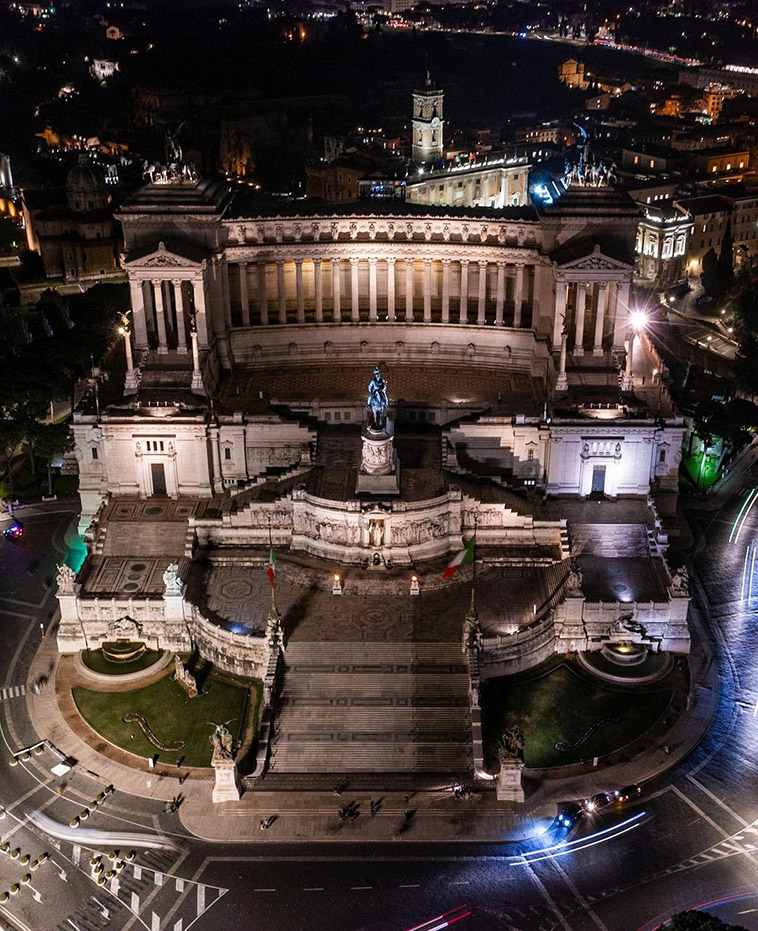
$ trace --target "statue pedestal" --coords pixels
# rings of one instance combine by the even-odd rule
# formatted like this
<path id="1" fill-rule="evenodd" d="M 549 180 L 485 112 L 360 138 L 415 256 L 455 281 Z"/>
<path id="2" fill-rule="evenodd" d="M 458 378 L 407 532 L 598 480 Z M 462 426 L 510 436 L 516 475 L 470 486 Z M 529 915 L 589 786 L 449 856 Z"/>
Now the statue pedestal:
<path id="1" fill-rule="evenodd" d="M 211 763 L 214 770 L 215 780 L 212 796 L 213 804 L 229 801 L 237 801 L 241 798 L 235 760 L 214 750 Z"/>
<path id="2" fill-rule="evenodd" d="M 521 760 L 502 760 L 500 771 L 497 778 L 496 795 L 498 801 L 505 801 L 517 803 L 524 803 L 525 795 L 522 784 L 522 771 L 525 765 Z"/>
<path id="3" fill-rule="evenodd" d="M 362 458 L 356 486 L 356 494 L 393 495 L 399 494 L 399 465 L 397 455 L 394 450 L 394 433 L 392 422 L 388 419 L 383 430 L 378 431 L 368 427 L 362 431 Z"/>

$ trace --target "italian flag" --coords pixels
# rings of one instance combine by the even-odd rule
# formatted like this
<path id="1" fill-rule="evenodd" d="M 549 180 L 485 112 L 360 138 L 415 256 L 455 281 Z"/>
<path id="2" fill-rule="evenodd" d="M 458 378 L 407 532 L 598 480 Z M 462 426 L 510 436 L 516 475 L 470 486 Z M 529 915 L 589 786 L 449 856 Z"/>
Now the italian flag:
<path id="1" fill-rule="evenodd" d="M 451 578 L 462 565 L 474 562 L 474 556 L 475 536 L 472 536 L 470 540 L 465 545 L 464 549 L 455 556 L 442 573 L 442 578 L 445 579 Z"/>
<path id="2" fill-rule="evenodd" d="M 272 544 L 270 551 L 270 557 L 268 567 L 268 578 L 270 585 L 274 586 L 274 582 L 276 573 L 276 566 L 277 562 L 276 555 Z"/>

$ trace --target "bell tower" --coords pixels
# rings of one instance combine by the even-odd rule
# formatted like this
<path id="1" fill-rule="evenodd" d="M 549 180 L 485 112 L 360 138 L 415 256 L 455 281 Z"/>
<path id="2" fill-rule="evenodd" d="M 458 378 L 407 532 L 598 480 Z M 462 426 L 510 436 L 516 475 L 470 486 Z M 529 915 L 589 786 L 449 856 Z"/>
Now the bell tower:
<path id="1" fill-rule="evenodd" d="M 443 115 L 444 91 L 435 87 L 427 70 L 425 88 L 413 92 L 412 145 L 412 161 L 419 163 L 431 163 L 439 161 L 443 156 L 443 132 L 444 124 Z"/>

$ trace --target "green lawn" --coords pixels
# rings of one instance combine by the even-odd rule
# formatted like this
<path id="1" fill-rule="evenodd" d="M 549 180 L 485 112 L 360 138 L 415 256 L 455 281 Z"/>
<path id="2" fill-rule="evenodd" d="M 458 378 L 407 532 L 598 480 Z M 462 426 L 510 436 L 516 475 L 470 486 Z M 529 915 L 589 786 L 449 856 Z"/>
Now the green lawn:
<path id="1" fill-rule="evenodd" d="M 243 715 L 257 715 L 260 698 L 260 682 L 235 679 L 201 664 L 199 674 L 204 693 L 191 700 L 169 673 L 151 686 L 110 693 L 97 692 L 82 688 L 74 688 L 73 696 L 79 711 L 92 728 L 114 744 L 141 756 L 148 757 L 157 754 L 160 761 L 174 763 L 183 756 L 185 765 L 206 766 L 210 765 L 211 749 L 210 738 L 214 723 L 227 722 L 230 730 L 236 737 Z M 186 745 L 182 750 L 162 753 L 147 740 L 136 723 L 123 723 L 122 717 L 130 711 L 143 715 L 157 737 L 165 743 L 183 739 Z M 250 701 L 246 711 L 245 706 L 248 687 L 250 691 Z"/>
<path id="2" fill-rule="evenodd" d="M 114 662 L 105 657 L 101 650 L 82 651 L 82 659 L 85 665 L 95 672 L 107 675 L 119 676 L 144 670 L 158 662 L 162 655 L 163 651 L 145 651 L 136 658 L 125 662 Z"/>
<path id="3" fill-rule="evenodd" d="M 674 692 L 664 684 L 653 692 L 617 691 L 600 683 L 569 662 L 552 660 L 523 675 L 490 680 L 483 685 L 483 724 L 486 766 L 493 772 L 497 767 L 497 741 L 508 727 L 517 723 L 525 733 L 525 764 L 537 768 L 565 765 L 606 755 L 638 738 L 662 716 Z M 603 720 L 579 747 L 556 750 L 555 745 L 561 742 L 571 745 L 579 741 L 593 725 L 606 717 L 619 720 Z"/>

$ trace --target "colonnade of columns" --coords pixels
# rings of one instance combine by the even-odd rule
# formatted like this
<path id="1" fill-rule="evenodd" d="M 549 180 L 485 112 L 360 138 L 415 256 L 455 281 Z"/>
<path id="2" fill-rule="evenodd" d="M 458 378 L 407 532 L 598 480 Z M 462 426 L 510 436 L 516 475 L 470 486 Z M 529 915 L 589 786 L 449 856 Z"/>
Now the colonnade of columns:
<path id="1" fill-rule="evenodd" d="M 592 336 L 592 356 L 602 356 L 605 350 L 605 332 L 612 330 L 612 349 L 623 349 L 625 332 L 629 325 L 630 310 L 629 306 L 631 282 L 627 281 L 562 282 L 558 280 L 556 287 L 553 346 L 561 346 L 563 333 L 569 338 L 573 337 L 573 356 L 585 355 L 585 342 L 591 332 Z"/>
<path id="2" fill-rule="evenodd" d="M 391 257 L 345 258 L 285 259 L 242 261 L 229 265 L 229 276 L 238 278 L 236 289 L 239 301 L 238 325 L 305 323 L 307 307 L 310 320 L 323 323 L 325 310 L 331 310 L 331 322 L 385 319 L 389 322 L 419 320 L 430 323 L 434 317 L 443 323 L 451 323 L 451 310 L 457 310 L 459 323 L 506 325 L 506 313 L 511 326 L 523 326 L 525 304 L 529 305 L 530 278 L 527 265 L 462 259 L 408 259 Z M 496 286 L 489 286 L 490 270 L 496 268 Z M 251 278 L 255 285 L 256 297 L 251 301 Z M 476 281 L 472 283 L 472 265 L 477 269 Z M 303 265 L 312 266 L 306 280 Z M 329 281 L 329 294 L 325 295 L 325 280 Z M 251 312 L 251 305 L 257 312 L 257 320 Z M 272 277 L 275 293 L 270 294 Z M 332 267 L 324 270 L 324 262 Z"/>
<path id="3" fill-rule="evenodd" d="M 141 278 L 129 277 L 135 344 L 138 350 L 148 348 L 152 342 L 157 348 L 159 354 L 165 354 L 172 348 L 183 354 L 189 351 L 188 337 L 190 321 L 194 319 L 199 347 L 205 348 L 208 344 L 205 289 L 202 279 Z M 185 281 L 188 287 L 183 287 Z"/>

